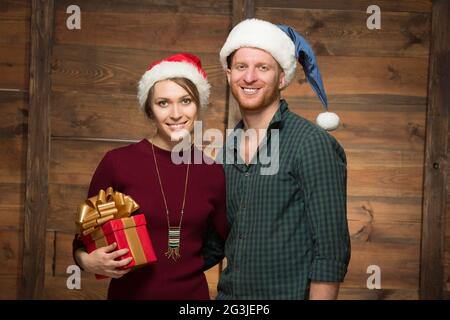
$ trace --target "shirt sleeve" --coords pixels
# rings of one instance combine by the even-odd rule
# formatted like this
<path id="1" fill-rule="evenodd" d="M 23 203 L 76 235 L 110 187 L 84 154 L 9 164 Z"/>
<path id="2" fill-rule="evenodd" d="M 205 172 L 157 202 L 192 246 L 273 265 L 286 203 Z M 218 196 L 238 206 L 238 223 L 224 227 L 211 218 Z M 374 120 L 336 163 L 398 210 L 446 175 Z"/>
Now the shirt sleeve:
<path id="1" fill-rule="evenodd" d="M 342 282 L 345 276 L 350 258 L 350 240 L 347 221 L 346 198 L 346 184 L 347 180 L 346 157 L 343 149 L 334 138 L 325 132 L 316 132 L 305 140 L 301 145 L 300 156 L 300 174 L 303 184 L 305 199 L 307 218 L 312 233 L 314 249 L 314 257 L 309 277 L 313 281 L 336 282 Z"/>
<path id="2" fill-rule="evenodd" d="M 112 157 L 109 151 L 103 158 L 99 164 L 91 180 L 88 193 L 88 198 L 96 195 L 100 189 L 106 190 L 110 186 L 117 190 L 116 186 L 113 173 L 114 171 Z M 76 234 L 73 240 L 72 247 L 73 251 L 72 252 L 75 263 L 79 266 L 79 265 L 75 258 L 75 251 L 80 248 L 84 246 L 79 234 Z"/>
<path id="3" fill-rule="evenodd" d="M 229 229 L 226 210 L 226 193 L 225 178 L 223 168 L 221 165 L 217 165 L 219 174 L 215 182 L 217 186 L 216 192 L 214 198 L 214 210 L 209 217 L 205 234 L 203 246 L 204 270 L 206 270 L 212 267 L 221 261 L 224 257 L 224 247 L 225 241 L 228 235 Z"/>

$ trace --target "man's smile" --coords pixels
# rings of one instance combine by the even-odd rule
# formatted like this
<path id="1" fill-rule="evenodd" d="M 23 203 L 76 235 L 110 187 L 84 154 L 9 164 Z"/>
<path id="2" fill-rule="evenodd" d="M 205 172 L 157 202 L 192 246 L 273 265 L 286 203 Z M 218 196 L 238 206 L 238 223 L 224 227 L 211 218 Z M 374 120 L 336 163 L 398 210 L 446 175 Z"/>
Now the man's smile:
<path id="1" fill-rule="evenodd" d="M 260 88 L 241 87 L 241 88 L 245 95 L 254 95 L 258 93 L 260 89 Z"/>

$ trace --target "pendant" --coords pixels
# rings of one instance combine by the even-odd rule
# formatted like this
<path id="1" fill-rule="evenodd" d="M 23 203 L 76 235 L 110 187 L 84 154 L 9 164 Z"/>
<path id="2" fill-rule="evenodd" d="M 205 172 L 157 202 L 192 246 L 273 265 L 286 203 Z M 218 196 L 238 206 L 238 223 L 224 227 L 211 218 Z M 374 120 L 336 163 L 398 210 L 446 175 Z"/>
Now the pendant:
<path id="1" fill-rule="evenodd" d="M 174 259 L 172 260 L 176 261 L 181 257 L 180 252 L 180 227 L 169 227 L 168 238 L 168 251 L 164 254 L 170 259 Z"/>

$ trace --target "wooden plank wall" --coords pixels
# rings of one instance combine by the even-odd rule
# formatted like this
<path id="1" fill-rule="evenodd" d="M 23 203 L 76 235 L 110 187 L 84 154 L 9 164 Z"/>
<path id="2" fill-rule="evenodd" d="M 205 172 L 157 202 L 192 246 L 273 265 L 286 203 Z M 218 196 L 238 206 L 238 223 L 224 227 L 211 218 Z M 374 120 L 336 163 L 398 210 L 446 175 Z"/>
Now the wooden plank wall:
<path id="1" fill-rule="evenodd" d="M 450 170 L 448 170 L 448 174 L 447 178 L 448 183 L 447 188 L 447 205 L 445 218 L 445 222 L 444 251 L 444 285 L 443 283 L 445 298 L 446 299 L 450 300 Z M 450 119 L 448 125 L 449 132 L 448 139 L 448 147 L 447 154 L 450 154 Z"/>
<path id="2" fill-rule="evenodd" d="M 444 282 L 443 284 L 444 296 L 445 299 L 450 300 L 450 170 L 448 170 L 447 180 L 447 202 L 446 213 L 444 219 L 444 243 L 443 250 Z M 448 119 L 448 130 L 447 153 L 447 161 L 450 154 L 450 119 Z M 449 55 L 450 57 L 450 52 L 448 52 L 449 45 L 447 43 L 447 68 L 450 63 Z M 450 81 L 447 72 L 447 88 Z M 447 16 L 450 15 L 450 12 L 447 12 Z M 447 32 L 447 39 L 450 37 Z M 450 103 L 448 99 L 446 103 Z M 447 98 L 449 93 L 447 91 Z M 446 168 L 448 169 L 448 164 Z"/>
<path id="3" fill-rule="evenodd" d="M 420 298 L 429 300 L 434 299 L 442 299 L 445 295 L 444 285 L 445 281 L 445 223 L 444 223 L 447 204 L 448 182 L 448 123 L 450 99 L 450 23 L 450 3 L 446 0 L 434 0 L 432 11 L 431 43 L 430 50 L 428 97 L 424 170 L 422 236 L 420 291 Z"/>
<path id="4" fill-rule="evenodd" d="M 27 139 L 26 195 L 24 207 L 22 277 L 21 285 L 22 291 L 20 298 L 25 299 L 40 298 L 43 290 L 45 277 L 45 256 L 46 226 L 48 210 L 48 180 L 50 145 L 50 123 L 49 119 L 50 103 L 50 64 L 53 34 L 54 1 L 31 0 L 30 40 L 30 61 L 28 130 Z"/>
<path id="5" fill-rule="evenodd" d="M 340 299 L 417 299 L 419 295 L 420 249 L 423 173 L 431 4 L 431 0 L 376 0 L 382 11 L 382 29 L 371 31 L 366 28 L 367 7 L 374 3 L 370 0 L 315 1 L 305 0 L 253 0 L 255 17 L 291 25 L 305 35 L 315 49 L 329 98 L 330 108 L 341 116 L 343 126 L 333 133 L 347 150 L 349 170 L 349 216 L 353 250 L 349 272 L 340 294 Z M 81 30 L 67 30 L 66 25 L 66 8 L 75 2 L 67 0 L 55 0 L 55 7 L 51 82 L 51 139 L 49 185 L 49 207 L 46 235 L 45 299 L 92 299 L 105 297 L 107 283 L 83 274 L 81 290 L 67 290 L 66 285 L 66 267 L 72 264 L 71 243 L 74 231 L 73 218 L 78 204 L 86 195 L 88 183 L 99 161 L 106 151 L 140 139 L 152 133 L 154 129 L 137 109 L 136 94 L 137 81 L 151 61 L 179 51 L 188 51 L 200 56 L 213 87 L 212 104 L 205 116 L 204 127 L 224 129 L 228 118 L 228 99 L 225 78 L 218 61 L 218 53 L 232 24 L 232 1 L 196 0 L 122 0 L 100 1 L 77 0 L 82 15 Z M 0 125 L 0 143 L 3 151 L 0 155 L 0 190 L 3 196 L 0 202 L 0 299 L 19 298 L 22 259 L 23 217 L 25 194 L 29 71 L 30 9 L 29 0 L 2 0 L 0 7 L 0 105 L 4 119 Z M 292 110 L 312 120 L 320 111 L 321 106 L 299 70 L 295 81 L 284 93 Z M 450 196 L 449 192 L 446 221 L 445 252 L 446 295 L 450 299 Z M 378 265 L 381 269 L 381 290 L 366 289 L 368 265 Z M 211 296 L 215 296 L 218 269 L 208 273 Z"/>
<path id="6" fill-rule="evenodd" d="M 339 299 L 418 299 L 420 248 L 424 142 L 426 107 L 431 1 L 375 1 L 381 8 L 381 30 L 369 30 L 366 26 L 367 8 L 374 1 L 286 1 L 256 0 L 255 17 L 293 26 L 296 30 L 306 36 L 316 53 L 329 99 L 330 109 L 339 114 L 342 120 L 342 128 L 332 133 L 345 148 L 348 159 L 348 213 L 352 243 L 352 257 L 348 274 L 340 292 Z M 293 83 L 284 93 L 292 110 L 313 121 L 321 109 L 319 101 L 306 82 L 302 72 L 297 72 L 297 77 Z M 378 265 L 381 270 L 381 290 L 369 290 L 366 286 L 368 265 Z"/>
<path id="7" fill-rule="evenodd" d="M 149 136 L 154 130 L 139 110 L 136 98 L 137 83 L 150 62 L 176 52 L 186 51 L 199 55 L 213 87 L 211 107 L 204 116 L 204 127 L 224 130 L 225 122 L 226 82 L 218 60 L 218 52 L 231 24 L 231 1 L 136 1 L 123 0 L 103 1 L 77 0 L 76 4 L 81 8 L 81 30 L 70 30 L 66 29 L 67 8 L 73 1 L 55 1 L 55 26 L 52 67 L 51 150 L 49 186 L 50 209 L 47 226 L 47 262 L 45 288 L 45 297 L 53 299 L 92 298 L 105 298 L 107 281 L 97 281 L 91 276 L 82 275 L 82 291 L 66 289 L 66 266 L 73 264 L 70 249 L 74 231 L 73 217 L 79 202 L 86 197 L 87 187 L 95 168 L 106 151 Z M 217 268 L 210 272 L 211 295 L 215 294 L 218 272 Z"/>
<path id="8" fill-rule="evenodd" d="M 14 299 L 18 297 L 19 293 L 22 262 L 23 216 L 25 193 L 26 165 L 27 137 L 28 109 L 29 63 L 30 29 L 30 5 L 28 0 L 2 0 L 0 8 L 0 107 L 2 118 L 0 125 L 0 144 L 1 148 L 0 159 L 0 286 L 0 299 Z"/>

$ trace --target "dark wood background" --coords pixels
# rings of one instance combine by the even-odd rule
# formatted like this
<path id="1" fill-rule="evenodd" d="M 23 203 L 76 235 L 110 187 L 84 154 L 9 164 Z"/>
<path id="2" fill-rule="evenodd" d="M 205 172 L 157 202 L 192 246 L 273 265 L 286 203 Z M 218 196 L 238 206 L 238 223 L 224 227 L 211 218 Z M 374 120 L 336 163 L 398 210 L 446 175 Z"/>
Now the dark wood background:
<path id="1" fill-rule="evenodd" d="M 333 1 L 275 1 L 151 0 L 73 1 L 55 0 L 52 15 L 51 49 L 48 53 L 50 84 L 48 150 L 40 151 L 48 154 L 48 187 L 46 212 L 25 211 L 26 206 L 33 208 L 33 198 L 27 190 L 27 175 L 33 168 L 27 161 L 27 152 L 35 150 L 34 137 L 28 137 L 28 129 L 37 127 L 28 116 L 31 96 L 30 67 L 33 34 L 37 31 L 30 26 L 33 2 L 22 0 L 2 0 L 0 11 L 0 104 L 3 120 L 0 125 L 0 193 L 0 298 L 11 299 L 30 296 L 31 286 L 22 270 L 29 270 L 35 258 L 27 253 L 27 243 L 34 240 L 45 245 L 45 273 L 29 277 L 37 289 L 41 280 L 44 289 L 33 296 L 52 299 L 104 298 L 107 284 L 83 273 L 82 290 L 68 290 L 66 268 L 72 264 L 71 245 L 74 229 L 73 219 L 78 203 L 85 198 L 89 181 L 99 161 L 106 151 L 149 136 L 154 130 L 138 109 L 136 97 L 137 82 L 150 62 L 176 52 L 185 51 L 199 55 L 213 87 L 211 105 L 204 117 L 204 128 L 217 128 L 223 131 L 235 121 L 224 74 L 218 60 L 218 53 L 237 16 L 253 16 L 293 26 L 308 39 L 317 54 L 331 109 L 340 115 L 343 125 L 333 134 L 345 148 L 348 159 L 348 215 L 352 241 L 352 257 L 348 274 L 340 292 L 339 299 L 417 299 L 425 296 L 420 282 L 427 274 L 421 266 L 433 260 L 422 252 L 437 252 L 442 271 L 438 291 L 445 299 L 450 297 L 450 195 L 445 184 L 447 210 L 441 214 L 442 224 L 436 227 L 442 239 L 440 246 L 421 247 L 429 235 L 423 232 L 424 195 L 427 188 L 424 177 L 427 160 L 426 136 L 434 134 L 426 130 L 429 80 L 433 3 L 428 0 L 373 1 L 357 0 Z M 321 105 L 306 82 L 302 72 L 298 71 L 294 82 L 283 94 L 293 111 L 311 120 L 321 111 Z M 367 6 L 378 4 L 382 11 L 381 30 L 367 30 Z M 66 7 L 76 3 L 81 9 L 81 30 L 68 30 Z M 369 290 L 366 286 L 368 265 L 378 265 L 381 269 L 381 290 Z M 44 215 L 43 237 L 35 237 L 24 221 L 34 214 Z M 219 271 L 217 267 L 207 273 L 213 297 Z M 447 144 L 441 164 L 447 185 Z M 448 113 L 443 120 L 449 126 Z M 428 220 L 437 216 L 424 215 Z"/>

